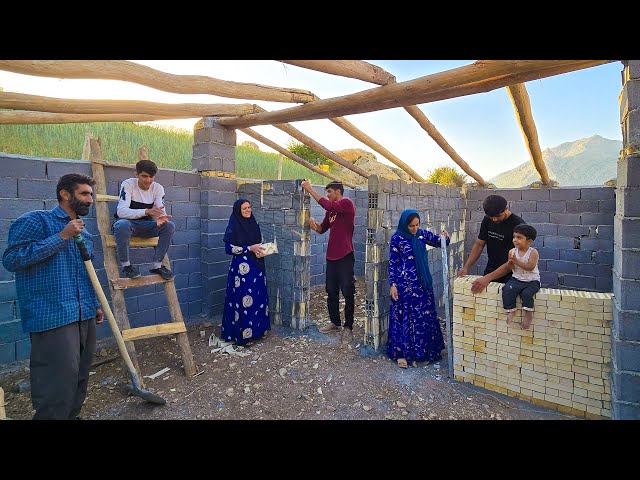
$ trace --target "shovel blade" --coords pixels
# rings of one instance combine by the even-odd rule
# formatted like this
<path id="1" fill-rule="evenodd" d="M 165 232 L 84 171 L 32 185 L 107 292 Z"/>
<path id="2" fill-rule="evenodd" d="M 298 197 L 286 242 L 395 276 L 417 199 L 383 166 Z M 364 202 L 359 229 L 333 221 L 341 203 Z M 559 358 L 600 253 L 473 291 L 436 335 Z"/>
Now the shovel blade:
<path id="1" fill-rule="evenodd" d="M 148 402 L 160 405 L 166 405 L 166 400 L 158 395 L 146 390 L 134 387 L 135 386 L 128 384 L 127 388 L 130 394 L 141 398 Z"/>

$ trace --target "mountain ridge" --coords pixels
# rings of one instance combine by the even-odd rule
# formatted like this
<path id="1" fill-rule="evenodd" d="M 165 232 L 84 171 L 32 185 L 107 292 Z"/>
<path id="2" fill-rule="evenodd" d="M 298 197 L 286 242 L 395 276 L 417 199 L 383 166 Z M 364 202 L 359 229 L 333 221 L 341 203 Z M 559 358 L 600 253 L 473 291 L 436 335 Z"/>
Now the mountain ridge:
<path id="1" fill-rule="evenodd" d="M 622 141 L 608 139 L 596 134 L 591 136 L 570 142 L 565 142 L 553 147 L 543 149 L 542 157 L 546 165 L 550 178 L 559 182 L 560 186 L 579 186 L 600 185 L 617 176 L 617 162 L 622 145 Z M 527 186 L 535 181 L 539 181 L 539 177 L 531 162 L 527 161 L 507 171 L 500 173 L 487 181 L 501 188 L 513 188 Z"/>

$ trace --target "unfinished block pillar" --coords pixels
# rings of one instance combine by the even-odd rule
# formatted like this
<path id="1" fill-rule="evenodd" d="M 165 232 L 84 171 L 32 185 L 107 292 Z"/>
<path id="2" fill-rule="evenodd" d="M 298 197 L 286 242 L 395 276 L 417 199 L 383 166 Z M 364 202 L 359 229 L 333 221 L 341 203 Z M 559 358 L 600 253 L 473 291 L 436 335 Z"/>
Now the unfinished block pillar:
<path id="1" fill-rule="evenodd" d="M 365 343 L 377 349 L 386 344 L 387 340 L 390 293 L 388 274 L 390 241 L 397 228 L 398 222 L 403 211 L 407 209 L 416 209 L 420 215 L 420 228 L 439 234 L 442 228 L 447 228 L 451 238 L 451 242 L 448 248 L 449 286 L 450 297 L 453 290 L 453 274 L 462 264 L 464 237 L 464 217 L 465 207 L 459 187 L 448 187 L 431 183 L 406 183 L 401 180 L 390 180 L 373 175 L 368 178 L 368 207 L 365 262 L 365 304 L 367 316 L 365 324 Z M 428 260 L 433 279 L 434 297 L 439 316 L 444 317 L 444 285 L 442 259 L 442 253 L 440 249 L 428 246 Z"/>
<path id="2" fill-rule="evenodd" d="M 269 314 L 272 324 L 286 326 L 302 330 L 309 325 L 310 253 L 310 231 L 308 223 L 310 197 L 300 189 L 300 180 L 273 180 L 253 183 L 241 183 L 238 187 L 238 195 L 251 201 L 253 213 L 259 223 L 264 242 L 277 242 L 278 253 L 265 257 L 269 298 Z"/>
<path id="3" fill-rule="evenodd" d="M 611 388 L 612 392 L 612 411 L 614 419 L 640 419 L 640 60 L 629 60 L 624 62 L 622 93 L 620 97 L 620 108 L 623 137 L 623 149 L 618 163 L 617 176 L 616 214 L 614 220 L 614 253 L 613 286 L 614 298 L 613 307 Z"/>
<path id="4" fill-rule="evenodd" d="M 389 255 L 389 241 L 394 232 L 391 221 L 391 212 L 389 208 L 389 200 L 394 183 L 372 174 L 368 179 L 368 203 L 365 251 L 365 308 L 367 317 L 365 324 L 365 344 L 370 346 L 377 350 L 381 345 L 386 344 L 390 298 L 388 277 Z"/>
<path id="5" fill-rule="evenodd" d="M 235 161 L 236 131 L 219 125 L 214 117 L 205 117 L 195 124 L 192 165 L 200 174 L 200 214 L 201 232 L 200 239 L 203 312 L 210 316 L 222 313 L 225 294 L 229 261 L 229 256 L 225 254 L 223 238 L 233 204 L 236 198 Z"/>

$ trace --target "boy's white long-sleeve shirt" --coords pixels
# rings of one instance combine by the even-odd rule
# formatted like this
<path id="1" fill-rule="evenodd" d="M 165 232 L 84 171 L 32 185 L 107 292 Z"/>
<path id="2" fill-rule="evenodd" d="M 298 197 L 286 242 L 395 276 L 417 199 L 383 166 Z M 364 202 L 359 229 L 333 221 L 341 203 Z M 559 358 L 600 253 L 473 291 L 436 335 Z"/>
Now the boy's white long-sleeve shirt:
<path id="1" fill-rule="evenodd" d="M 117 214 L 118 218 L 129 219 L 140 219 L 146 216 L 145 209 L 157 207 L 162 208 L 164 213 L 166 214 L 164 207 L 164 198 L 165 194 L 164 187 L 160 184 L 154 181 L 147 190 L 141 189 L 138 184 L 138 179 L 134 177 L 124 180 L 121 185 L 120 196 L 117 207 Z"/>

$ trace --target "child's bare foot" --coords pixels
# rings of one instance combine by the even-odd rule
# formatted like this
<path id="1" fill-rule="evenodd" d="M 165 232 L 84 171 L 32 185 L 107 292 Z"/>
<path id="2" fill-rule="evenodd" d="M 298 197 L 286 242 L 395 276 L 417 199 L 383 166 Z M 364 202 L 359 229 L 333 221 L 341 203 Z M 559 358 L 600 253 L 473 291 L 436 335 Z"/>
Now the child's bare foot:
<path id="1" fill-rule="evenodd" d="M 508 312 L 506 323 L 509 324 L 511 323 L 514 317 L 517 312 L 515 309 L 514 311 L 512 311 Z"/>
<path id="2" fill-rule="evenodd" d="M 533 315 L 533 311 L 528 310 L 524 310 L 523 312 L 523 316 L 521 326 L 522 329 L 528 329 L 532 321 Z"/>

